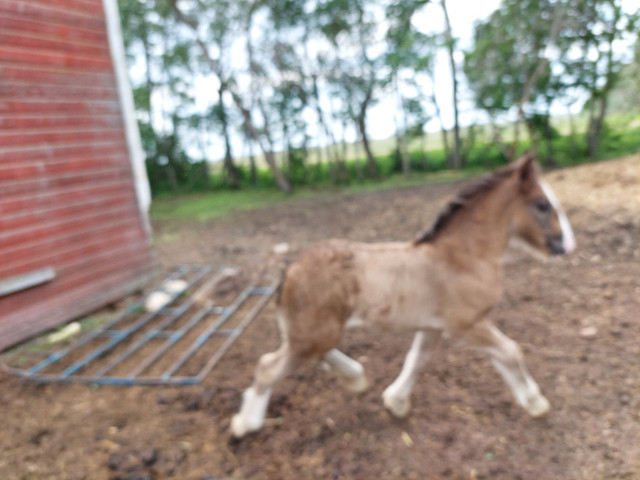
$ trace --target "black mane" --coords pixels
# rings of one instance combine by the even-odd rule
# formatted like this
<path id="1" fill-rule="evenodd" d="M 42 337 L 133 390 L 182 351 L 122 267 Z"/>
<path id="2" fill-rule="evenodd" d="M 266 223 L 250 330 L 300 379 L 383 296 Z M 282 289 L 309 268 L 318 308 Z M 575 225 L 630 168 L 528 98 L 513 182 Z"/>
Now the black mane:
<path id="1" fill-rule="evenodd" d="M 414 241 L 415 245 L 434 241 L 462 210 L 463 210 L 474 200 L 487 193 L 513 173 L 514 165 L 513 164 L 502 168 L 464 188 L 439 214 L 432 226 L 419 235 Z"/>

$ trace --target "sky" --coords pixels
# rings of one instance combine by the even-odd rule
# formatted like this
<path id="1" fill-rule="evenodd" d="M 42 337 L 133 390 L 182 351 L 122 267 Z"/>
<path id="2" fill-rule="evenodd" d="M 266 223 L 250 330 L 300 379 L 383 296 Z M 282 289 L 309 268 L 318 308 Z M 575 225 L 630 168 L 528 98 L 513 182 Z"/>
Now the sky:
<path id="1" fill-rule="evenodd" d="M 498 6 L 501 0 L 484 0 L 480 1 L 458 0 L 448 0 L 447 5 L 453 36 L 459 39 L 460 50 L 465 50 L 471 45 L 474 23 L 487 18 Z M 436 94 L 445 127 L 452 128 L 454 122 L 452 81 L 448 53 L 441 48 L 436 59 L 435 74 Z M 392 120 L 395 109 L 392 97 L 383 100 L 370 111 L 369 118 L 377 120 L 369 123 L 368 131 L 372 139 L 384 139 L 394 135 L 395 125 Z M 442 32 L 444 27 L 444 19 L 441 7 L 439 2 L 433 2 L 415 16 L 414 23 L 422 30 L 427 33 Z M 472 123 L 478 115 L 474 110 L 469 98 L 465 99 L 463 94 L 463 98 L 459 105 L 460 120 L 463 125 Z M 439 130 L 440 126 L 435 118 L 426 125 L 426 130 L 431 132 Z M 463 57 L 462 52 L 458 50 L 456 60 L 459 67 L 458 75 L 462 77 L 461 68 Z"/>

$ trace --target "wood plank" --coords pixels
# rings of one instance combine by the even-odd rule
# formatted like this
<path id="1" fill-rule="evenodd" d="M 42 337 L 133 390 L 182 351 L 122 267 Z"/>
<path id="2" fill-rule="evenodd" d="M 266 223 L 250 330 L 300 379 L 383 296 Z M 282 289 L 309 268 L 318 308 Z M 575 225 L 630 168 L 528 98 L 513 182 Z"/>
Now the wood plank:
<path id="1" fill-rule="evenodd" d="M 36 176 L 45 177 L 66 173 L 75 173 L 83 174 L 88 170 L 101 170 L 105 168 L 122 166 L 125 162 L 121 156 L 113 155 L 102 155 L 100 156 L 86 157 L 79 159 L 72 159 L 56 161 L 48 160 L 25 161 L 21 163 L 17 162 L 10 162 L 0 168 L 0 179 L 13 180 L 23 178 L 32 178 Z M 20 169 L 24 170 L 27 173 L 15 173 Z"/>
<path id="2" fill-rule="evenodd" d="M 66 24 L 49 22 L 47 19 L 36 19 L 19 15 L 7 13 L 0 10 L 0 29 L 7 30 L 17 30 L 32 33 L 52 36 L 67 40 L 80 41 L 85 41 L 95 43 L 104 43 L 108 42 L 106 30 L 104 27 L 96 29 L 87 29 L 79 28 L 71 22 Z"/>
<path id="3" fill-rule="evenodd" d="M 11 100 L 0 102 L 0 113 L 43 113 L 41 114 L 52 113 L 89 114 L 95 115 L 119 113 L 120 107 L 117 101 L 111 100 L 53 100 L 46 102 L 39 100 L 25 100 L 19 101 Z"/>
<path id="4" fill-rule="evenodd" d="M 32 193 L 0 198 L 0 215 L 7 218 L 11 215 L 23 213 L 32 208 L 40 208 L 40 205 L 47 205 L 51 208 L 56 208 L 57 205 L 70 205 L 80 201 L 84 202 L 88 199 L 99 199 L 110 196 L 115 196 L 125 194 L 134 194 L 134 186 L 120 182 L 109 182 L 96 185 L 82 185 L 66 188 L 39 190 L 35 196 Z"/>
<path id="5" fill-rule="evenodd" d="M 26 32 L 19 30 L 2 29 L 0 32 L 0 44 L 10 47 L 41 51 L 62 52 L 83 56 L 94 55 L 103 58 L 110 57 L 110 52 L 108 44 L 101 42 L 81 42 L 65 40 L 57 36 L 50 36 L 39 34 Z"/>
<path id="6" fill-rule="evenodd" d="M 122 165 L 117 167 L 96 169 L 88 173 L 77 172 L 72 174 L 66 174 L 43 177 L 33 177 L 9 181 L 0 182 L 0 187 L 7 199 L 11 195 L 35 194 L 43 189 L 65 189 L 78 188 L 105 183 L 121 182 L 130 185 L 131 169 L 128 165 Z"/>
<path id="7" fill-rule="evenodd" d="M 5 251 L 8 245 L 14 245 L 23 242 L 34 241 L 38 239 L 45 239 L 62 233 L 75 231 L 90 226 L 94 226 L 98 224 L 112 222 L 123 216 L 133 215 L 132 207 L 130 205 L 106 211 L 88 212 L 86 214 L 63 221 L 53 222 L 45 222 L 39 225 L 7 232 L 0 232 L 0 251 Z M 134 213 L 138 214 L 137 209 Z"/>
<path id="8" fill-rule="evenodd" d="M 31 3 L 40 4 L 47 6 L 51 6 L 60 7 L 73 10 L 79 12 L 84 12 L 88 14 L 102 16 L 104 11 L 103 8 L 102 0 L 30 0 Z"/>
<path id="9" fill-rule="evenodd" d="M 31 226 L 38 226 L 45 222 L 54 221 L 61 222 L 94 211 L 106 211 L 111 208 L 117 208 L 129 204 L 135 205 L 136 199 L 134 191 L 128 191 L 121 194 L 97 199 L 88 196 L 85 201 L 72 204 L 45 204 L 41 202 L 34 203 L 28 211 L 17 215 L 3 216 L 0 220 L 0 229 L 8 231 L 22 229 Z"/>
<path id="10" fill-rule="evenodd" d="M 23 133 L 16 133 L 12 132 L 6 133 L 0 133 L 0 146 L 5 147 L 40 144 L 68 143 L 72 141 L 123 141 L 124 131 L 120 128 L 110 129 L 106 129 L 83 131 L 41 132 L 28 130 Z"/>
<path id="11" fill-rule="evenodd" d="M 114 245 L 127 245 L 131 246 L 139 244 L 142 249 L 147 242 L 144 233 L 136 223 L 136 218 L 130 218 L 111 226 L 111 232 L 106 228 L 97 228 L 88 234 L 76 235 L 74 240 L 69 242 L 47 238 L 43 243 L 33 246 L 26 246 L 18 245 L 16 249 L 0 254 L 1 258 L 9 260 L 0 267 L 0 271 L 10 272 L 27 272 L 43 265 L 52 265 L 59 271 L 63 272 L 74 268 L 74 265 L 113 249 Z"/>
<path id="12" fill-rule="evenodd" d="M 4 81 L 0 85 L 0 99 L 4 98 L 8 99 L 37 100 L 43 98 L 50 100 L 54 99 L 59 100 L 76 100 L 79 98 L 87 98 L 93 100 L 104 100 L 109 99 L 114 100 L 118 100 L 118 93 L 115 86 L 102 87 L 98 86 L 78 86 L 71 83 L 64 85 L 31 84 L 19 83 L 12 83 Z"/>
<path id="13" fill-rule="evenodd" d="M 40 85 L 46 84 L 51 85 L 93 87 L 111 88 L 116 89 L 116 82 L 111 72 L 102 71 L 65 69 L 48 66 L 36 65 L 12 65 L 0 63 L 0 76 L 7 82 L 11 81 L 27 85 L 33 84 Z"/>
<path id="14" fill-rule="evenodd" d="M 24 251 L 19 251 L 9 256 L 11 260 L 0 266 L 0 271 L 6 276 L 15 273 L 23 273 L 31 269 L 37 268 L 44 264 L 54 264 L 59 266 L 58 260 L 54 259 L 57 253 L 51 246 L 56 244 L 68 246 L 82 244 L 83 239 L 91 239 L 95 237 L 104 237 L 110 234 L 109 229 L 122 230 L 128 231 L 131 235 L 135 235 L 140 237 L 137 241 L 144 243 L 148 243 L 139 221 L 134 215 L 128 216 L 122 215 L 107 222 L 88 224 L 81 229 L 72 231 L 62 232 L 58 235 L 50 237 L 45 237 L 23 244 L 7 244 L 2 251 L 11 253 L 11 249 L 18 248 L 24 246 L 25 250 L 32 247 L 38 252 L 29 258 L 17 257 Z"/>
<path id="15" fill-rule="evenodd" d="M 8 63 L 44 66 L 48 65 L 69 68 L 80 68 L 93 69 L 112 70 L 111 58 L 99 56 L 93 57 L 54 51 L 45 52 L 35 51 L 24 48 L 16 48 L 4 46 L 0 44 L 0 62 L 4 62 Z"/>
<path id="16" fill-rule="evenodd" d="M 0 13 L 5 15 L 24 17 L 39 21 L 43 21 L 51 24 L 70 25 L 91 31 L 99 31 L 105 29 L 104 15 L 97 15 L 69 8 L 60 7 L 53 4 L 40 4 L 35 2 L 20 0 L 0 0 Z"/>
<path id="17" fill-rule="evenodd" d="M 97 127 L 114 128 L 118 127 L 122 128 L 122 117 L 116 114 L 94 115 L 57 115 L 53 114 L 45 115 L 32 115 L 0 115 L 0 129 L 7 131 L 11 130 L 42 129 L 59 129 L 66 130 L 70 128 L 76 128 L 80 127 L 87 128 Z"/>
<path id="18" fill-rule="evenodd" d="M 49 161 L 50 159 L 79 158 L 91 156 L 114 155 L 121 155 L 122 163 L 129 163 L 127 145 L 121 142 L 116 143 L 110 142 L 84 142 L 76 141 L 67 143 L 60 143 L 49 145 L 42 145 L 20 146 L 0 149 L 0 168 L 12 164 L 15 166 L 20 166 L 22 162 L 34 162 Z"/>

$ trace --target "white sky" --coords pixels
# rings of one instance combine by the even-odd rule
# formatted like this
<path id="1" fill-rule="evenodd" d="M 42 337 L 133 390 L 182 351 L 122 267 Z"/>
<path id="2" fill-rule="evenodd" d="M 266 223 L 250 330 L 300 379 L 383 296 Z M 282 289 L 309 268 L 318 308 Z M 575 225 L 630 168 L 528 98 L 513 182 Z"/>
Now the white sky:
<path id="1" fill-rule="evenodd" d="M 484 0 L 480 1 L 458 0 L 448 0 L 447 5 L 453 36 L 459 39 L 459 50 L 466 50 L 471 44 L 473 32 L 474 22 L 485 19 L 498 7 L 500 0 Z M 451 74 L 448 54 L 444 49 L 440 49 L 436 61 L 435 73 L 436 93 L 444 124 L 448 128 L 452 128 L 454 122 L 453 105 L 453 92 Z M 393 121 L 394 101 L 391 97 L 382 101 L 370 110 L 368 119 L 376 119 L 368 123 L 368 132 L 372 139 L 385 139 L 395 134 L 395 126 Z M 414 17 L 414 24 L 425 32 L 432 33 L 441 33 L 444 29 L 444 18 L 440 2 L 432 2 L 422 11 Z M 472 123 L 474 116 L 478 113 L 473 111 L 471 103 L 459 97 L 459 107 L 461 123 L 466 124 Z M 462 79 L 462 52 L 457 51 L 458 80 Z M 427 131 L 436 131 L 441 127 L 435 118 L 427 124 Z"/>

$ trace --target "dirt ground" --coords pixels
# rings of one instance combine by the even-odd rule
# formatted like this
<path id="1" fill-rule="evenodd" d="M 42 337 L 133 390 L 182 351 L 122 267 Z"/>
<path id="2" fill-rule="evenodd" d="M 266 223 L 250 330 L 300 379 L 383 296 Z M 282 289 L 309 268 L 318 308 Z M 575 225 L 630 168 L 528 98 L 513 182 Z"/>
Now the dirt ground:
<path id="1" fill-rule="evenodd" d="M 37 385 L 0 372 L 0 479 L 195 479 L 502 479 L 507 480 L 640 479 L 640 156 L 552 172 L 546 175 L 567 211 L 577 236 L 578 250 L 570 259 L 542 264 L 520 252 L 510 252 L 506 265 L 506 293 L 493 315 L 502 330 L 521 344 L 530 370 L 553 405 L 548 417 L 532 420 L 515 402 L 485 356 L 443 342 L 414 389 L 412 414 L 402 422 L 391 417 L 382 406 L 381 392 L 397 375 L 412 336 L 355 330 L 346 336 L 340 348 L 364 364 L 372 387 L 359 396 L 344 390 L 334 376 L 311 364 L 283 381 L 274 392 L 265 429 L 239 442 L 229 441 L 229 419 L 239 407 L 241 392 L 249 385 L 257 358 L 279 344 L 271 303 L 199 386 L 186 387 L 114 387 L 79 385 Z M 238 265 L 254 280 L 276 278 L 285 258 L 273 252 L 273 246 L 286 241 L 291 247 L 290 257 L 314 241 L 334 236 L 369 241 L 410 239 L 427 226 L 463 181 L 287 203 L 268 210 L 246 212 L 204 223 L 155 222 L 154 227 L 158 255 L 163 267 L 186 263 Z"/>

